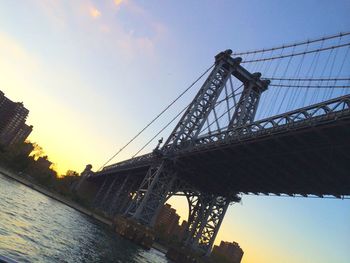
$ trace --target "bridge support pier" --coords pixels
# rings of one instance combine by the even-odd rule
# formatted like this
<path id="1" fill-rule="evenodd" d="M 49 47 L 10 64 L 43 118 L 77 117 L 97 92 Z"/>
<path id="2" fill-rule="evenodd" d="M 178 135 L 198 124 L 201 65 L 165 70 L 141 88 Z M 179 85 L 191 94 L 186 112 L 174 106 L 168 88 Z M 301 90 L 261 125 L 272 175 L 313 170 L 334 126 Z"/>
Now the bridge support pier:
<path id="1" fill-rule="evenodd" d="M 171 189 L 176 177 L 166 162 L 162 160 L 162 162 L 152 165 L 149 169 L 136 194 L 136 196 L 126 212 L 126 216 L 138 221 L 145 225 L 153 227 L 155 222 L 156 217 L 161 207 L 164 203 L 167 197 L 168 193 Z"/>
<path id="2" fill-rule="evenodd" d="M 113 194 L 118 188 L 118 186 L 120 179 L 117 177 L 116 176 L 108 188 L 104 195 L 100 204 L 100 208 L 105 212 L 107 212 L 110 204 L 110 202 L 113 196 Z"/>
<path id="3" fill-rule="evenodd" d="M 98 208 L 100 206 L 103 199 L 106 191 L 108 190 L 110 183 L 112 183 L 113 179 L 113 178 L 106 177 L 103 182 L 96 195 L 92 203 L 93 207 Z"/>
<path id="4" fill-rule="evenodd" d="M 201 215 L 203 212 L 203 206 L 202 201 L 199 195 L 193 195 L 192 193 L 186 195 L 188 202 L 189 208 L 188 225 L 185 233 L 184 240 L 185 245 L 190 245 L 193 241 L 193 237 L 197 235 L 198 230 L 198 226 L 200 223 L 200 219 Z"/>
<path id="5" fill-rule="evenodd" d="M 118 214 L 124 214 L 132 199 L 132 194 L 136 191 L 137 187 L 138 180 L 129 175 L 125 177 L 116 193 L 115 194 L 112 200 L 109 212 L 113 218 L 115 216 Z"/>
<path id="6" fill-rule="evenodd" d="M 225 214 L 232 199 L 226 197 L 218 196 L 206 196 L 188 195 L 187 197 L 189 204 L 189 214 L 188 225 L 184 239 L 184 245 L 196 251 L 200 251 L 206 255 L 209 255 L 214 242 L 222 222 Z M 236 195 L 233 201 L 238 201 L 240 200 Z"/>
<path id="7" fill-rule="evenodd" d="M 197 247 L 205 252 L 206 256 L 210 254 L 212 246 L 214 242 L 222 222 L 229 205 L 229 199 L 224 197 L 219 196 L 215 196 L 208 202 L 204 211 L 203 216 L 203 220 L 201 220 L 201 224 L 195 239 L 195 244 L 193 244 L 195 248 Z"/>

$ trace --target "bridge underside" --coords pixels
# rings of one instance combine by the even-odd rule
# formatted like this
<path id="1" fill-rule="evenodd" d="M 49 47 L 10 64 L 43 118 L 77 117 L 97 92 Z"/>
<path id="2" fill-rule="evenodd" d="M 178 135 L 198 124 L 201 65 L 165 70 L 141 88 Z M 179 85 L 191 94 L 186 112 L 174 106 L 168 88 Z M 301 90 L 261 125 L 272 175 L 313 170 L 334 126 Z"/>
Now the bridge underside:
<path id="1" fill-rule="evenodd" d="M 350 195 L 350 117 L 338 121 L 315 126 L 306 126 L 297 130 L 285 129 L 278 133 L 268 133 L 264 135 L 254 136 L 245 140 L 234 141 L 225 145 L 219 143 L 216 148 L 208 145 L 200 147 L 188 152 L 184 152 L 177 157 L 175 164 L 179 176 L 201 191 L 223 195 L 235 193 L 304 195 L 333 195 L 339 197 L 343 195 Z M 102 174 L 90 179 L 101 182 L 107 177 L 132 175 L 141 179 L 145 176 L 151 163 L 142 165 L 108 170 Z"/>
<path id="2" fill-rule="evenodd" d="M 248 133 L 237 133 L 233 136 L 221 139 L 217 134 L 197 139 L 204 142 L 195 146 L 184 145 L 183 149 L 177 152 L 171 162 L 178 176 L 201 192 L 227 196 L 237 193 L 304 195 L 332 195 L 338 197 L 350 194 L 350 109 L 315 117 L 305 120 Z M 142 181 L 151 165 L 161 158 L 152 153 L 107 167 L 89 180 L 102 183 L 106 177 L 124 176 L 129 175 Z M 218 138 L 216 141 L 210 138 Z"/>
<path id="3" fill-rule="evenodd" d="M 286 129 L 282 132 L 257 136 L 246 140 L 236 141 L 226 144 L 220 143 L 217 148 L 204 146 L 182 154 L 178 157 L 176 165 L 180 168 L 179 175 L 205 191 L 221 194 L 236 192 L 259 194 L 286 194 L 291 195 L 295 194 L 306 195 L 333 195 L 338 197 L 350 194 L 350 119 L 346 118 L 337 122 L 325 123 L 315 126 L 308 126 L 291 131 Z"/>
<path id="4" fill-rule="evenodd" d="M 332 195 L 338 197 L 345 195 L 350 195 L 350 119 L 348 115 L 343 118 L 339 117 L 337 121 L 323 122 L 315 126 L 305 125 L 271 133 L 267 130 L 262 134 L 242 140 L 234 140 L 224 143 L 212 143 L 195 147 L 188 151 L 182 151 L 177 157 L 174 165 L 179 177 L 193 185 L 200 191 L 222 195 L 229 195 L 233 193 L 305 195 Z M 131 166 L 121 167 L 105 171 L 89 180 L 102 182 L 106 177 L 123 176 L 129 175 L 139 177 L 141 181 L 154 159 L 150 159 L 149 163 L 136 164 Z"/>

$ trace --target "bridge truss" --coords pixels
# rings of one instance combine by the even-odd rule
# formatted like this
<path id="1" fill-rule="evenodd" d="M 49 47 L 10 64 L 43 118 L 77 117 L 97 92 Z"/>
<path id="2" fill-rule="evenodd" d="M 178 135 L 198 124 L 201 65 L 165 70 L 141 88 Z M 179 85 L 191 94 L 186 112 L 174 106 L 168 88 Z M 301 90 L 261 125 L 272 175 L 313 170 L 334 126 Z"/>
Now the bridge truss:
<path id="1" fill-rule="evenodd" d="M 91 181 L 99 181 L 101 185 L 95 199 L 95 205 L 100 206 L 113 216 L 118 213 L 149 226 L 153 226 L 160 209 L 170 196 L 180 193 L 186 196 L 189 204 L 189 214 L 187 234 L 184 243 L 205 253 L 209 253 L 229 205 L 240 200 L 239 193 L 304 195 L 333 195 L 337 197 L 350 194 L 350 158 L 349 154 L 350 144 L 350 78 L 341 76 L 341 72 L 349 68 L 347 57 L 350 49 L 349 32 L 336 35 L 273 48 L 233 54 L 240 57 L 233 58 L 230 50 L 218 54 L 210 73 L 193 100 L 182 112 L 184 113 L 162 147 L 158 146 L 153 152 L 132 158 L 128 160 L 107 166 L 89 177 Z M 258 69 L 266 73 L 265 78 L 261 78 L 261 73 L 250 73 Z M 328 54 L 323 65 L 320 58 L 328 50 Z M 279 62 L 287 60 L 285 67 Z M 292 72 L 292 77 L 287 77 L 288 73 Z M 306 71 L 305 77 L 299 75 Z M 265 107 L 258 107 L 259 103 Z"/>

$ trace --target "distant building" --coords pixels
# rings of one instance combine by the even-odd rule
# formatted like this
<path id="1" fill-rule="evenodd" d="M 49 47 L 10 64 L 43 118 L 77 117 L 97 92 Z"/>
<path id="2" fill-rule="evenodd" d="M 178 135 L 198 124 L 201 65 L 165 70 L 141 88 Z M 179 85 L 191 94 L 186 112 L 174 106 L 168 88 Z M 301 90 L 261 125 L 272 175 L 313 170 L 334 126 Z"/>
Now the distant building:
<path id="1" fill-rule="evenodd" d="M 229 242 L 221 241 L 220 246 L 217 246 L 215 245 L 212 251 L 212 255 L 214 256 L 216 255 L 224 257 L 227 261 L 227 262 L 234 263 L 240 263 L 244 253 L 237 242 Z"/>
<path id="2" fill-rule="evenodd" d="M 178 237 L 179 235 L 179 240 L 182 240 L 185 235 L 185 233 L 187 229 L 188 225 L 187 221 L 183 220 L 181 225 L 179 226 Z"/>
<path id="3" fill-rule="evenodd" d="M 6 97 L 5 97 L 4 93 L 0 91 L 0 135 L 6 127 L 9 121 L 10 121 L 14 111 L 15 103 L 10 100 Z"/>
<path id="4" fill-rule="evenodd" d="M 164 231 L 166 235 L 169 235 L 174 232 L 174 230 L 178 225 L 180 217 L 176 212 L 177 211 L 168 204 L 165 204 L 162 208 L 156 220 L 155 227 L 159 226 L 164 228 Z"/>
<path id="5" fill-rule="evenodd" d="M 29 155 L 34 149 L 34 147 L 32 143 L 25 143 L 21 149 L 21 154 L 26 155 L 24 156 L 29 156 Z"/>
<path id="6" fill-rule="evenodd" d="M 26 119 L 30 111 L 24 107 L 22 103 L 12 101 L 5 96 L 3 92 L 0 91 L 0 144 L 6 146 L 10 146 L 23 142 L 28 137 L 32 130 L 34 126 L 29 126 L 25 124 Z"/>
<path id="7" fill-rule="evenodd" d="M 22 124 L 18 130 L 18 131 L 12 139 L 10 143 L 9 144 L 10 146 L 15 145 L 15 144 L 24 142 L 29 135 L 32 131 L 33 127 L 32 125 L 28 126 L 27 124 L 23 123 Z"/>

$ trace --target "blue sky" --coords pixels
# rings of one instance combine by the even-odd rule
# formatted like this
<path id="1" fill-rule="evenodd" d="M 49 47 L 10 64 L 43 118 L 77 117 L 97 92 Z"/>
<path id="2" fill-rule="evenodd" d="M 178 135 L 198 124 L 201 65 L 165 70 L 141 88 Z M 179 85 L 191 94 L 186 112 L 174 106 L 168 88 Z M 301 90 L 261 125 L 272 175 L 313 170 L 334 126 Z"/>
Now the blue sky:
<path id="1" fill-rule="evenodd" d="M 12 100 L 22 101 L 30 111 L 28 122 L 35 127 L 30 139 L 40 144 L 62 174 L 68 169 L 83 170 L 85 164 L 92 163 L 96 169 L 120 148 L 150 120 L 213 63 L 215 54 L 228 48 L 238 51 L 262 48 L 347 31 L 350 26 L 350 2 L 345 0 L 329 1 L 321 0 L 271 1 L 128 1 L 50 0 L 44 1 L 34 0 L 22 1 L 2 0 L 0 4 L 0 87 Z M 246 253 L 243 262 L 347 262 L 350 257 L 346 244 L 350 242 L 350 216 L 349 201 L 294 198 L 260 197 L 243 197 L 243 205 L 236 205 L 230 208 L 217 239 L 234 240 L 241 244 Z M 164 123 L 190 101 L 196 91 L 191 91 L 177 106 L 118 157 L 116 161 L 130 157 Z M 186 208 L 184 201 L 173 201 L 184 216 Z M 144 151 L 146 152 L 155 147 L 156 142 Z"/>

